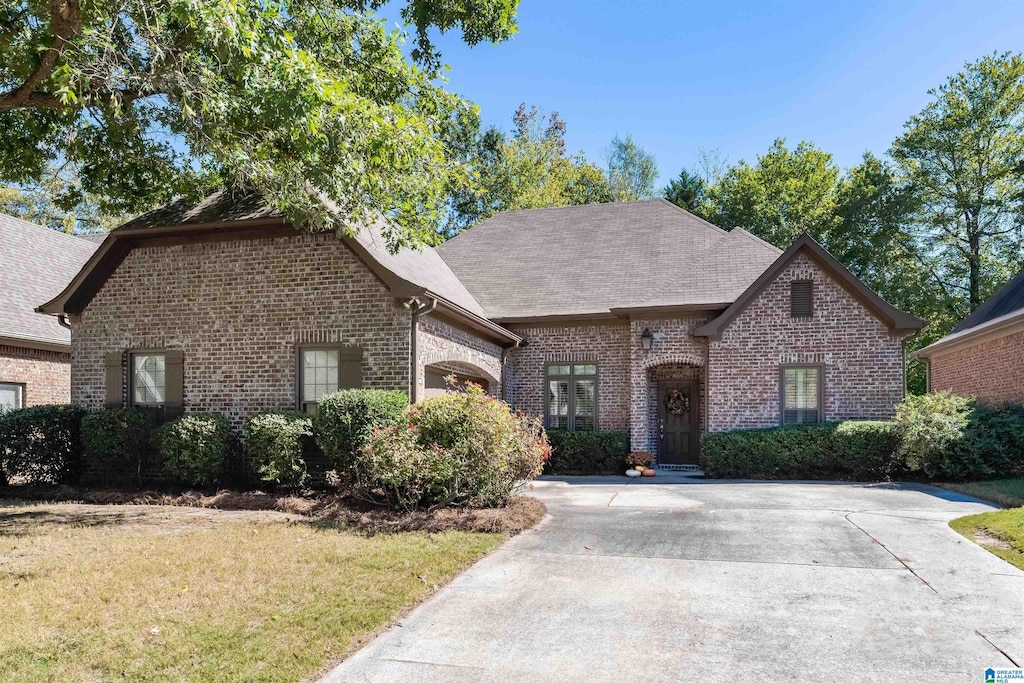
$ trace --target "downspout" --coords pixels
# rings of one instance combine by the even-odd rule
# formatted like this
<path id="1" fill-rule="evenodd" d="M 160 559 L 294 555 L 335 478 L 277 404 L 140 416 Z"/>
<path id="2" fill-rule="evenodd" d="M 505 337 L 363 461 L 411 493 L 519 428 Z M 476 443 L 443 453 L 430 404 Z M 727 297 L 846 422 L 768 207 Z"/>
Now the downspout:
<path id="1" fill-rule="evenodd" d="M 61 314 L 57 316 L 57 320 L 60 325 L 68 330 L 72 330 L 71 324 L 67 320 L 66 314 Z"/>
<path id="2" fill-rule="evenodd" d="M 417 331 L 419 318 L 435 310 L 438 302 L 436 298 L 432 298 L 429 305 L 421 302 L 418 298 L 410 298 L 403 305 L 412 310 L 410 334 L 410 403 L 415 404 L 418 400 L 418 356 Z"/>

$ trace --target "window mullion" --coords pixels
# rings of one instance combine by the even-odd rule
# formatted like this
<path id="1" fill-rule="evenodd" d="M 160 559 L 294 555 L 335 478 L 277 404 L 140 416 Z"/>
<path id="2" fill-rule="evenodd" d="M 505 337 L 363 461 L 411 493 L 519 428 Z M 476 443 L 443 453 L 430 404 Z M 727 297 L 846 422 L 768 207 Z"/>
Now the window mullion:
<path id="1" fill-rule="evenodd" d="M 575 378 L 571 376 L 567 379 L 568 394 L 567 398 L 568 410 L 568 427 L 569 431 L 575 431 Z"/>

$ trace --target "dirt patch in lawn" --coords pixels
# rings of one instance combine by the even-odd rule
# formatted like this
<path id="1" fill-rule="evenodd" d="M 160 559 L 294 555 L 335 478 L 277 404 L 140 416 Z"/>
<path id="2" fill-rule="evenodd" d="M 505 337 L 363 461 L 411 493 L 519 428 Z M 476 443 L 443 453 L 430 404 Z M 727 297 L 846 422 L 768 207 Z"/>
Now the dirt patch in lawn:
<path id="1" fill-rule="evenodd" d="M 369 534 L 421 531 L 431 532 L 462 531 L 515 535 L 538 524 L 547 512 L 544 504 L 532 497 L 518 496 L 505 508 L 477 509 L 447 508 L 401 513 L 369 504 L 345 493 L 307 492 L 301 495 L 228 491 L 207 492 L 191 491 L 185 492 L 90 490 L 62 486 L 58 487 L 18 487 L 0 491 L 0 503 L 14 501 L 62 502 L 111 506 L 110 512 L 103 514 L 90 513 L 84 524 L 135 520 L 141 523 L 162 509 L 179 508 L 191 510 L 199 523 L 203 521 L 202 510 L 216 510 L 255 515 L 250 521 L 258 521 L 260 514 L 276 514 L 285 519 L 291 516 Z M 156 512 L 136 510 L 141 507 L 154 508 Z M 67 506 L 67 515 L 74 515 L 73 506 Z M 4 523 L 0 518 L 0 531 Z"/>

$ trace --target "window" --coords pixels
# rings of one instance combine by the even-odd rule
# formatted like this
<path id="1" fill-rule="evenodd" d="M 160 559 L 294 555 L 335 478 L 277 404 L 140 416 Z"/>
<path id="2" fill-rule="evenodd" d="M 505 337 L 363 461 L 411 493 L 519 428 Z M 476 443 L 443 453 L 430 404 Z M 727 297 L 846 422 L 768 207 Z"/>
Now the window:
<path id="1" fill-rule="evenodd" d="M 131 354 L 131 404 L 138 406 L 150 406 L 155 407 L 164 406 L 166 402 L 166 356 L 162 353 L 139 352 Z"/>
<path id="2" fill-rule="evenodd" d="M 798 318 L 806 318 L 813 317 L 813 281 L 791 281 L 791 317 Z"/>
<path id="3" fill-rule="evenodd" d="M 301 371 L 300 383 L 301 389 L 301 404 L 303 412 L 312 412 L 321 397 L 335 392 L 340 389 L 339 375 L 340 350 L 336 348 L 315 348 L 313 349 L 302 349 L 300 353 Z"/>
<path id="4" fill-rule="evenodd" d="M 790 366 L 782 368 L 781 394 L 782 410 L 782 424 L 814 424 L 822 421 L 824 389 L 823 382 L 823 369 L 819 366 Z"/>
<path id="5" fill-rule="evenodd" d="M 597 364 L 559 364 L 548 366 L 546 381 L 547 402 L 546 407 L 546 424 L 547 428 L 586 431 L 595 430 L 597 425 Z"/>
<path id="6" fill-rule="evenodd" d="M 24 388 L 23 384 L 0 382 L 0 413 L 10 410 L 18 409 L 24 407 Z"/>

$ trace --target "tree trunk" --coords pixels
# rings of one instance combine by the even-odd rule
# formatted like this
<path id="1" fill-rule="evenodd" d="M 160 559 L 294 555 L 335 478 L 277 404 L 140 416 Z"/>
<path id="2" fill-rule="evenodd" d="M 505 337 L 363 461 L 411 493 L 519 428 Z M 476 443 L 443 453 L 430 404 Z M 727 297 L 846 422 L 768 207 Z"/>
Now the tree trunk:
<path id="1" fill-rule="evenodd" d="M 976 229 L 971 229 L 969 233 L 969 296 L 970 312 L 974 312 L 982 303 L 980 293 L 981 266 L 980 251 L 980 235 Z"/>

